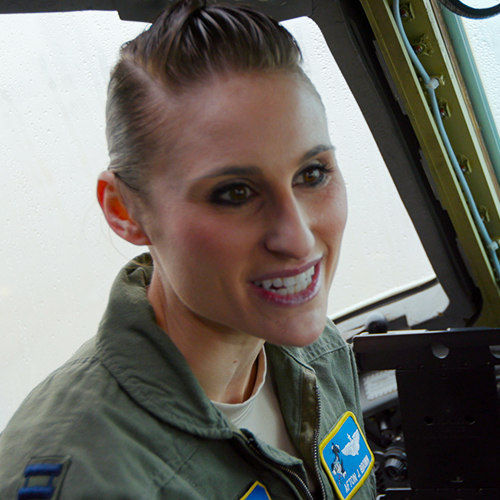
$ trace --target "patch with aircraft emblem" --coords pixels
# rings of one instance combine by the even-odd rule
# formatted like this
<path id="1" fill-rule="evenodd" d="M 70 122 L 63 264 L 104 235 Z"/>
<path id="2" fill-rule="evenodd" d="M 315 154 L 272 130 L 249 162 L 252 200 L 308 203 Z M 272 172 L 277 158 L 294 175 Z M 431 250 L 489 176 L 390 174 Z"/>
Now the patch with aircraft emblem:
<path id="1" fill-rule="evenodd" d="M 272 500 L 264 485 L 257 481 L 256 481 L 247 492 L 240 500 Z"/>
<path id="2" fill-rule="evenodd" d="M 374 463 L 374 457 L 359 426 L 355 416 L 352 412 L 346 412 L 335 426 L 320 444 L 320 454 L 321 462 L 330 480 L 341 500 L 349 500 L 359 489 L 369 475 Z"/>

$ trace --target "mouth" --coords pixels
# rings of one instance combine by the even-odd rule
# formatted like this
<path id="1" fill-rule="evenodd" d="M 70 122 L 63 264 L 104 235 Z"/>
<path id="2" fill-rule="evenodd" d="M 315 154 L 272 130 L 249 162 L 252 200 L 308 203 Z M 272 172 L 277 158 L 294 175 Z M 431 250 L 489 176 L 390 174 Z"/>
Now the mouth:
<path id="1" fill-rule="evenodd" d="M 283 296 L 295 295 L 307 289 L 312 284 L 315 273 L 315 267 L 314 265 L 305 271 L 295 275 L 281 278 L 267 279 L 260 281 L 254 281 L 253 283 L 258 287 L 270 292 Z"/>
<path id="2" fill-rule="evenodd" d="M 263 279 L 255 280 L 251 282 L 253 289 L 260 298 L 275 305 L 283 307 L 292 307 L 299 306 L 308 302 L 318 295 L 322 287 L 322 257 L 306 266 L 296 270 L 295 275 L 291 270 L 275 273 L 262 277 Z"/>

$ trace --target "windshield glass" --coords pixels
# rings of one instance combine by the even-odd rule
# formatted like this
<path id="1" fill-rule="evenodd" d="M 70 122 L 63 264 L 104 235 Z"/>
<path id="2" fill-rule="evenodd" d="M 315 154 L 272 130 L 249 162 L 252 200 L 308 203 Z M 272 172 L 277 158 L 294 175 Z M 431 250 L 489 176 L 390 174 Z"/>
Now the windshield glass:
<path id="1" fill-rule="evenodd" d="M 80 345 L 95 333 L 107 301 L 110 286 L 119 269 L 131 258 L 146 250 L 127 244 L 113 234 L 104 221 L 95 197 L 96 176 L 107 167 L 108 159 L 105 138 L 104 111 L 107 82 L 120 45 L 134 37 L 145 28 L 146 24 L 120 21 L 116 12 L 78 12 L 72 13 L 0 15 L 1 64 L 0 85 L 0 154 L 2 160 L 2 181 L 0 191 L 4 216 L 0 219 L 2 271 L 0 278 L 0 315 L 1 319 L 0 353 L 1 379 L 13 381 L 0 387 L 0 430 L 20 402 L 34 385 L 67 359 Z M 311 20 L 304 18 L 285 23 L 299 41 L 305 55 L 305 68 L 321 94 L 328 115 L 330 131 L 340 167 L 346 181 L 349 199 L 349 217 L 340 263 L 330 298 L 329 314 L 337 317 L 370 303 L 432 281 L 435 274 L 359 109 L 328 49 L 320 31 Z M 446 308 L 447 298 L 442 293 L 438 299 L 400 307 L 398 315 L 406 315 L 411 325 L 434 316 Z"/>
<path id="2" fill-rule="evenodd" d="M 349 216 L 339 266 L 330 295 L 329 315 L 340 317 L 369 304 L 429 282 L 435 278 L 435 274 L 379 151 L 376 143 L 348 86 L 328 48 L 321 32 L 314 22 L 306 17 L 285 22 L 285 26 L 294 34 L 303 50 L 306 70 L 321 94 L 329 120 L 330 134 L 336 147 L 337 158 L 348 188 Z M 397 314 L 406 315 L 410 324 L 416 324 L 434 316 L 446 308 L 447 298 L 442 291 L 433 298 L 434 305 L 420 301 L 420 305 L 400 305 Z"/>
<path id="3" fill-rule="evenodd" d="M 481 20 L 464 18 L 457 19 L 458 23 L 462 22 L 466 36 L 470 46 L 472 59 L 477 70 L 477 76 L 480 81 L 480 88 L 471 89 L 471 93 L 478 93 L 477 99 L 482 97 L 485 107 L 485 111 L 475 109 L 483 123 L 487 118 L 480 115 L 486 113 L 490 119 L 487 126 L 483 125 L 483 134 L 498 178 L 500 181 L 500 156 L 499 149 L 500 143 L 498 132 L 500 121 L 500 101 L 498 97 L 500 93 L 500 40 L 498 35 L 500 28 L 500 16 L 490 18 Z M 459 57 L 465 56 L 460 52 Z"/>

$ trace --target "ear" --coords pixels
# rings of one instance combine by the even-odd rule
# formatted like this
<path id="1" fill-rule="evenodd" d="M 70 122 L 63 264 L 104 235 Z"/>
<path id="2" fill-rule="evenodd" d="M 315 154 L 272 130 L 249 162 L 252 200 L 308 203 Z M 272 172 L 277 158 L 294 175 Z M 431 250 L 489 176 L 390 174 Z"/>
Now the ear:
<path id="1" fill-rule="evenodd" d="M 114 173 L 110 171 L 104 171 L 99 175 L 97 187 L 97 197 L 106 219 L 109 225 L 117 235 L 129 242 L 136 245 L 150 245 L 151 243 L 140 223 L 132 217 L 124 201 L 118 185 L 118 180 Z"/>

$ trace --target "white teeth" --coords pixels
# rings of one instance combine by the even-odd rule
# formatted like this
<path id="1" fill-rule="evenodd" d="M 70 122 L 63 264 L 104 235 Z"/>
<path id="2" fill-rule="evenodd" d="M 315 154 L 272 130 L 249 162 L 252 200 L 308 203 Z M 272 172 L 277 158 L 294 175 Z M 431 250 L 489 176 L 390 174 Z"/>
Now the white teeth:
<path id="1" fill-rule="evenodd" d="M 261 281 L 254 281 L 255 285 L 262 287 L 267 290 L 271 290 L 276 293 L 282 295 L 290 295 L 298 293 L 306 289 L 312 282 L 312 278 L 314 274 L 314 266 L 313 266 L 303 273 L 293 276 L 282 278 L 284 279 L 278 278 L 271 280 L 269 279 Z"/>
<path id="2" fill-rule="evenodd" d="M 306 273 L 301 273 L 303 274 L 298 275 L 296 279 L 296 283 L 297 285 L 301 284 L 306 283 L 307 280 Z"/>

